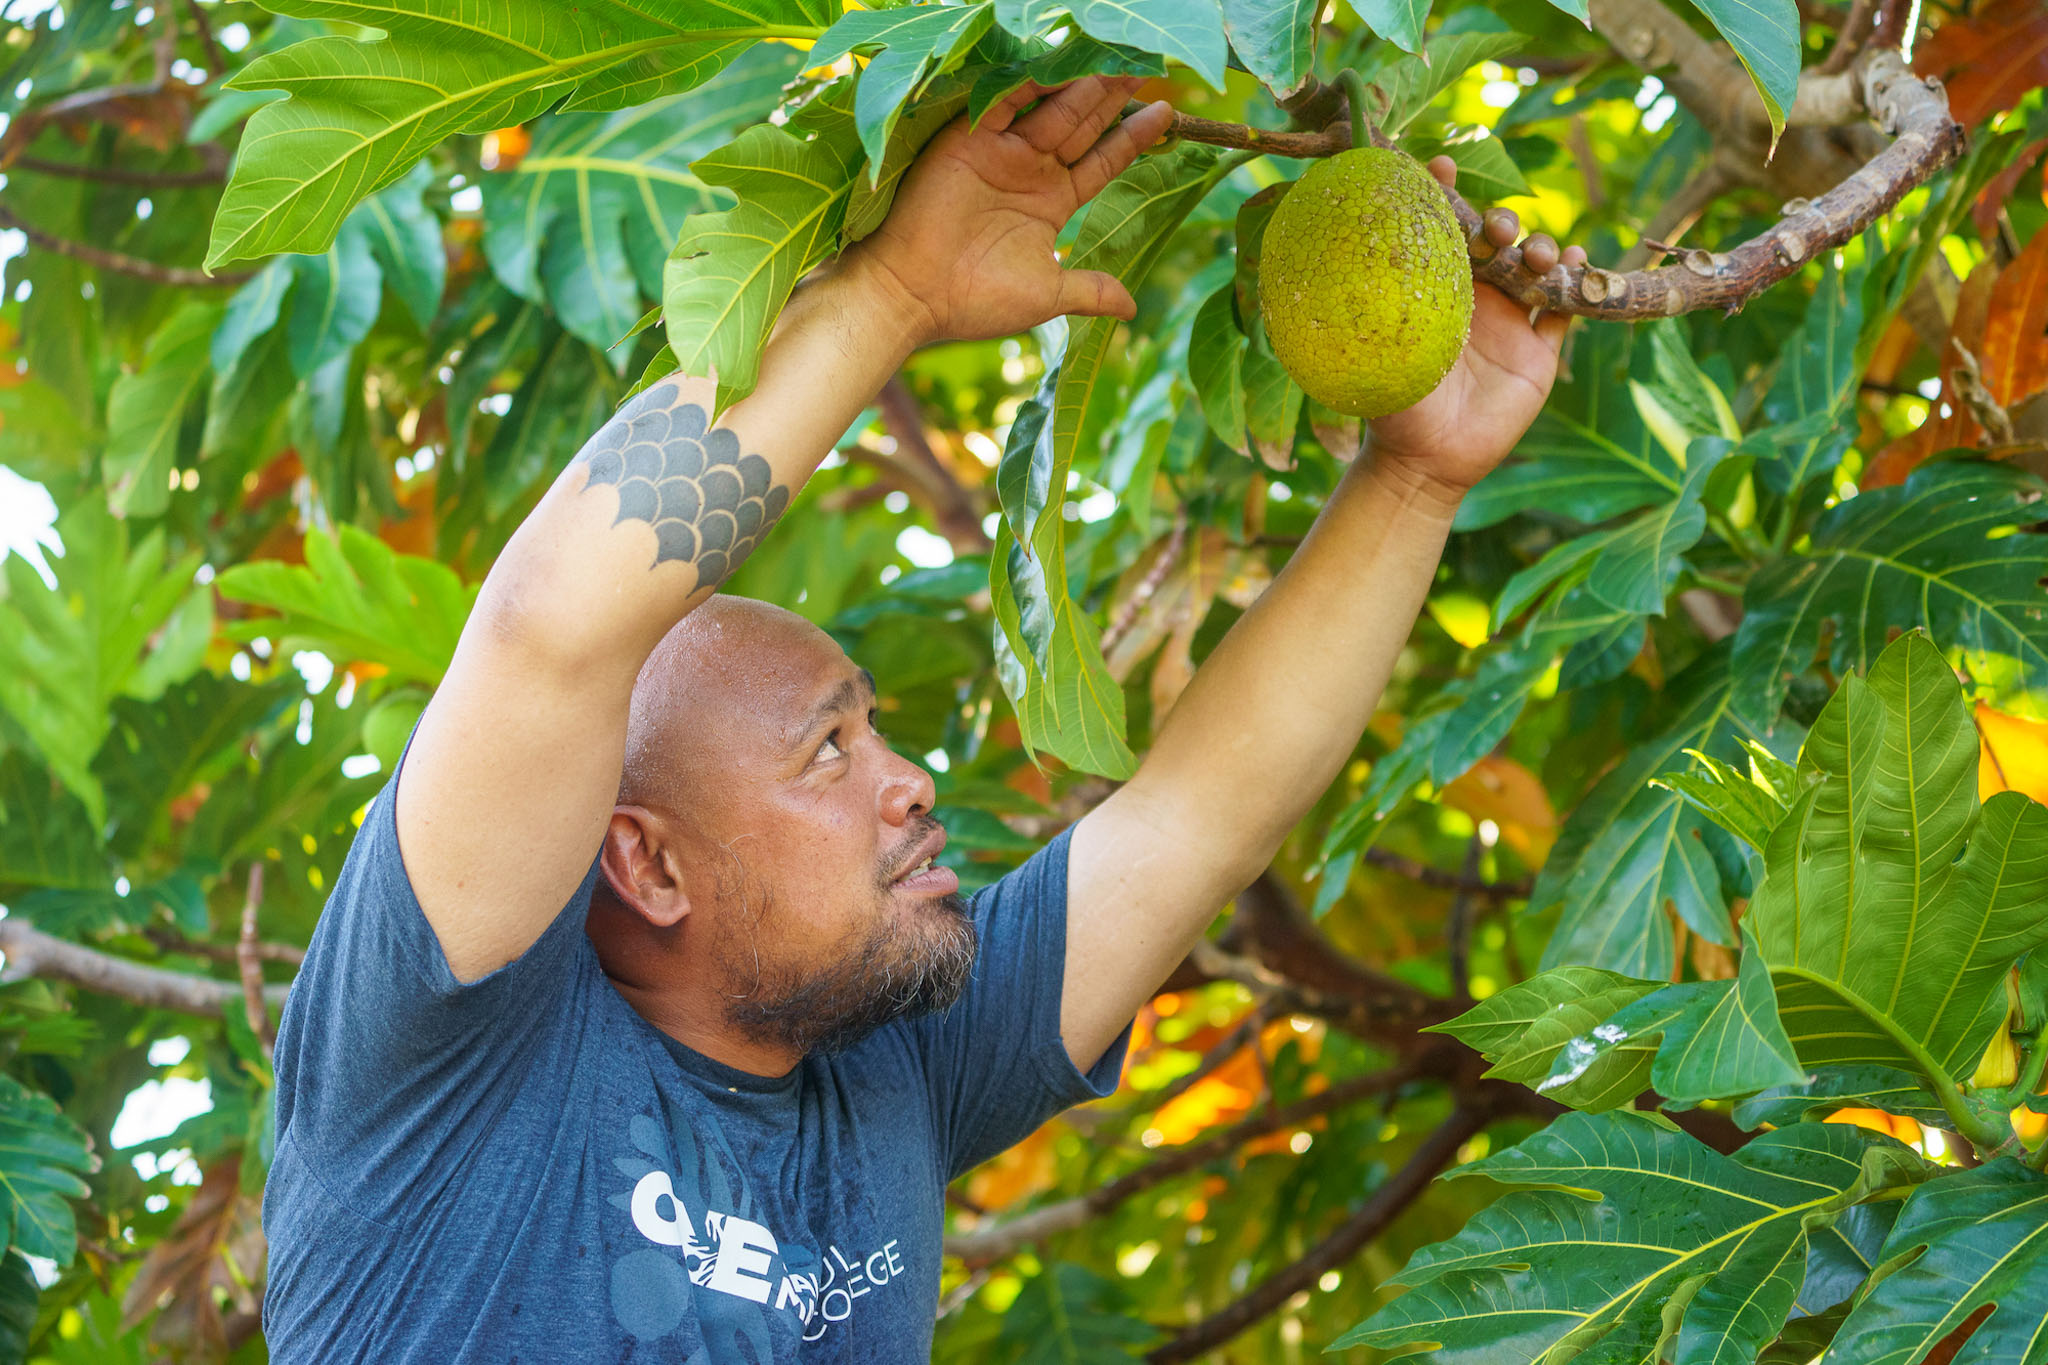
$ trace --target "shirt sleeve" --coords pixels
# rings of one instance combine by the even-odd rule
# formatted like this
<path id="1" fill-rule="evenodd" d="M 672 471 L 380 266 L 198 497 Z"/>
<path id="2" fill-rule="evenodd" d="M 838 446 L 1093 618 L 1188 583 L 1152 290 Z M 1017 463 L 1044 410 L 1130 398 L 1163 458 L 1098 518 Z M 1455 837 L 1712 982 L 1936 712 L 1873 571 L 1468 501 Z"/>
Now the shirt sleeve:
<path id="1" fill-rule="evenodd" d="M 952 1178 L 1022 1139 L 1050 1117 L 1073 1104 L 1110 1095 L 1117 1086 L 1129 1035 L 1128 1027 L 1085 1074 L 1073 1064 L 1060 1034 L 1065 963 L 1069 832 L 1063 832 L 1019 868 L 975 895 L 971 907 L 979 936 L 979 952 L 970 982 L 952 1008 L 919 1021 L 924 1064 L 929 1075 L 937 1128 Z"/>
<path id="2" fill-rule="evenodd" d="M 275 1047 L 277 1141 L 295 1143 L 321 1172 L 329 1193 L 364 1218 L 386 1223 L 423 1204 L 466 1166 L 514 1099 L 554 1082 L 566 1089 L 592 980 L 603 980 L 583 927 L 598 872 L 596 857 L 578 888 L 541 936 L 518 959 L 471 983 L 457 981 L 415 895 L 400 850 L 396 822 L 397 774 L 369 805 L 288 998 Z"/>

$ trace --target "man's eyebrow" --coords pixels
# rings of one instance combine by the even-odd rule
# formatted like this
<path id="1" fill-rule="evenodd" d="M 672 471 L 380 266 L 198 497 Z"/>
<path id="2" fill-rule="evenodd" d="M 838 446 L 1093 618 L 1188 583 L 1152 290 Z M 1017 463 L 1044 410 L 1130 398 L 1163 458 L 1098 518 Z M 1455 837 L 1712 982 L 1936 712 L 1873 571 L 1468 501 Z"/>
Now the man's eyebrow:
<path id="1" fill-rule="evenodd" d="M 844 679 L 792 729 L 787 731 L 789 748 L 797 748 L 802 746 L 827 723 L 858 709 L 862 713 L 873 707 L 877 696 L 875 680 L 869 670 L 859 667 L 854 678 Z"/>

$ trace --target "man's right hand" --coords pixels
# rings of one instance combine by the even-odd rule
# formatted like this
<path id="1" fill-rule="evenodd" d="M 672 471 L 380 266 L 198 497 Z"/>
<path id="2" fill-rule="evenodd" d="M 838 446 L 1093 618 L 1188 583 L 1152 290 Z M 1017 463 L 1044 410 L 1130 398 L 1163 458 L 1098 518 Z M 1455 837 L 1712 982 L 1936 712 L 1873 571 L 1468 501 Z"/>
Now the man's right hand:
<path id="1" fill-rule="evenodd" d="M 866 265 L 917 320 L 920 342 L 1010 336 L 1061 314 L 1131 318 L 1136 306 L 1125 286 L 1106 272 L 1062 269 L 1054 249 L 1055 237 L 1075 213 L 1167 130 L 1174 111 L 1161 100 L 1120 121 L 1119 116 L 1141 79 L 1092 77 L 1050 90 L 1028 84 L 998 103 L 971 129 L 965 115 L 953 122 L 925 149 L 907 176 L 883 225 L 847 253 L 847 265 Z"/>

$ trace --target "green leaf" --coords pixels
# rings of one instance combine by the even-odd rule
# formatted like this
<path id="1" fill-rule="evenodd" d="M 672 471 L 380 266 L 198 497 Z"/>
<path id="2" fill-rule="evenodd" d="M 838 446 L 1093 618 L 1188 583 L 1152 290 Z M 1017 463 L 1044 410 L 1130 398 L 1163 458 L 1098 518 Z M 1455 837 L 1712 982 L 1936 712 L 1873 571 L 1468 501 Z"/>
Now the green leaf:
<path id="1" fill-rule="evenodd" d="M 1431 0 L 1350 0 L 1351 7 L 1374 33 L 1409 53 L 1419 53 L 1423 46 L 1424 25 L 1431 7 Z"/>
<path id="2" fill-rule="evenodd" d="M 1581 1354 L 1588 1360 L 1635 1362 L 1669 1357 L 1676 1365 L 1729 1365 L 1750 1360 L 1783 1326 L 1801 1284 L 1811 1232 L 1832 1222 L 1873 1187 L 1888 1184 L 1921 1164 L 1903 1144 L 1845 1125 L 1803 1124 L 1764 1134 L 1729 1158 L 1647 1116 L 1621 1111 L 1602 1115 L 1568 1114 L 1513 1148 L 1457 1169 L 1457 1176 L 1484 1175 L 1515 1187 L 1467 1223 L 1454 1238 L 1420 1249 L 1395 1280 L 1414 1287 L 1333 1345 L 1377 1347 L 1396 1359 L 1425 1353 L 1439 1365 L 1499 1365 Z"/>
<path id="3" fill-rule="evenodd" d="M 1080 1266 L 1059 1261 L 1027 1280 L 1003 1316 L 999 1341 L 1017 1352 L 1007 1358 L 1016 1365 L 1123 1365 L 1134 1358 L 1137 1350 L 1158 1341 L 1160 1331 L 1134 1316 L 1129 1298 L 1118 1285 Z"/>
<path id="4" fill-rule="evenodd" d="M 696 215 L 687 220 L 664 269 L 663 312 L 669 343 L 684 374 L 716 377 L 720 409 L 753 391 L 760 354 L 775 320 L 799 278 L 834 251 L 864 154 L 853 118 L 844 105 L 851 91 L 843 84 L 808 105 L 786 128 L 760 124 L 694 165 L 700 180 L 733 191 L 740 203 L 728 212 Z"/>
<path id="5" fill-rule="evenodd" d="M 1313 74 L 1313 45 L 1321 0 L 1221 0 L 1222 19 L 1231 47 L 1249 71 L 1270 89 L 1276 98 L 1284 98 L 1298 91 Z"/>
<path id="6" fill-rule="evenodd" d="M 169 807 L 202 782 L 210 782 L 234 763 L 247 736 L 275 719 L 298 691 L 284 681 L 251 685 L 203 670 L 149 702 L 124 697 L 113 702 L 111 732 L 93 760 L 93 771 L 105 790 L 113 828 L 109 842 L 123 854 L 138 855 L 148 842 L 168 837 Z"/>
<path id="7" fill-rule="evenodd" d="M 1799 1084 L 1773 1087 L 1738 1103 L 1731 1113 L 1737 1125 L 1749 1130 L 1767 1124 L 1779 1126 L 1823 1118 L 1844 1107 L 1873 1108 L 1940 1127 L 1952 1122 L 1937 1099 L 1916 1076 L 1893 1068 L 1876 1066 L 1823 1066 L 1814 1068 L 1810 1078 Z"/>
<path id="8" fill-rule="evenodd" d="M 1594 1029 L 1619 1009 L 1663 989 L 1661 983 L 1636 979 L 1595 968 L 1568 966 L 1547 971 L 1500 991 L 1456 1019 L 1422 1030 L 1450 1034 L 1483 1054 L 1492 1065 L 1486 1075 L 1540 1089 L 1546 1096 L 1577 1109 L 1595 1112 L 1628 1105 L 1649 1085 L 1651 1064 L 1658 1050 L 1654 1039 L 1619 1039 L 1597 1050 L 1586 1045 Z"/>
<path id="9" fill-rule="evenodd" d="M 1293 451 L 1300 414 L 1306 395 L 1262 341 L 1254 339 L 1244 353 L 1242 371 L 1247 434 L 1252 448 L 1271 469 L 1284 470 L 1294 467 Z"/>
<path id="10" fill-rule="evenodd" d="M 396 678 L 436 683 L 446 671 L 478 587 L 463 584 L 451 569 L 433 560 L 400 554 L 363 529 L 344 525 L 337 539 L 317 530 L 307 534 L 303 567 L 269 560 L 239 564 L 224 571 L 216 581 L 223 597 L 276 610 L 282 619 L 246 618 L 233 628 L 238 638 L 278 637 L 277 649 L 312 648 L 328 654 L 337 664 L 362 660 L 382 665 Z"/>
<path id="11" fill-rule="evenodd" d="M 1242 370 L 1248 343 L 1238 330 L 1233 312 L 1233 286 L 1227 285 L 1213 293 L 1198 310 L 1188 338 L 1188 375 L 1203 414 L 1215 435 L 1240 453 L 1247 451 L 1245 397 Z"/>
<path id="12" fill-rule="evenodd" d="M 2042 610 L 2039 583 L 2048 573 L 2048 540 L 2028 530 L 2038 519 L 2039 480 L 2000 465 L 1946 462 L 1918 469 L 1903 485 L 1867 490 L 1825 512 L 1814 526 L 1808 551 L 1767 566 L 1752 578 L 1744 594 L 1745 615 L 1734 641 L 1737 685 L 1757 692 L 1773 712 L 1780 705 L 1790 679 L 1806 672 L 1825 630 L 1833 630 L 1828 667 L 1838 676 L 1868 669 L 1898 630 L 1924 629 L 1973 669 L 1999 666 L 1990 656 L 2013 660 L 2026 687 L 2048 683 L 2048 613 Z"/>
<path id="13" fill-rule="evenodd" d="M 805 64 L 812 67 L 828 65 L 853 52 L 875 53 L 860 73 L 853 115 L 871 166 L 871 180 L 879 176 L 890 135 L 907 99 L 932 72 L 951 69 L 992 25 L 995 13 L 988 0 L 962 6 L 912 5 L 894 9 L 849 11 L 834 24 L 812 49 Z"/>
<path id="14" fill-rule="evenodd" d="M 1238 316 L 1246 333 L 1258 330 L 1262 309 L 1258 284 L 1258 271 L 1262 252 L 1264 231 L 1278 205 L 1292 187 L 1293 182 L 1282 182 L 1261 189 L 1245 200 L 1238 208 L 1235 236 L 1237 246 L 1234 276 Z"/>
<path id="15" fill-rule="evenodd" d="M 1442 145 L 1436 150 L 1452 157 L 1457 167 L 1459 192 L 1471 202 L 1482 203 L 1533 193 L 1506 146 L 1498 137 L 1467 138 Z M 1426 162 L 1433 153 L 1424 148 L 1416 152 L 1417 159 Z"/>
<path id="16" fill-rule="evenodd" d="M 1083 31 L 1100 41 L 1158 54 L 1190 67 L 1216 89 L 1222 90 L 1228 47 L 1218 0 L 996 0 L 997 23 L 1020 37 L 1032 36 L 1061 13 L 1068 14 Z"/>
<path id="17" fill-rule="evenodd" d="M 108 396 L 108 433 L 104 460 L 110 506 L 118 516 L 149 517 L 159 515 L 167 508 L 169 479 L 183 454 L 197 447 L 196 416 L 211 379 L 209 348 L 223 311 L 218 305 L 188 302 L 152 337 L 140 369 L 118 376 Z"/>
<path id="18" fill-rule="evenodd" d="M 1863 314 L 1861 291 L 1848 289 L 1830 254 L 1801 325 L 1787 337 L 1774 378 L 1761 407 L 1771 426 L 1756 435 L 1773 453 L 1758 464 L 1759 473 L 1766 486 L 1782 496 L 1794 496 L 1811 480 L 1831 470 L 1854 437 L 1855 425 L 1847 413 L 1861 370 L 1856 353 Z"/>
<path id="19" fill-rule="evenodd" d="M 1787 812 L 1786 803 L 1761 775 L 1754 758 L 1746 775 L 1730 764 L 1696 751 L 1687 751 L 1695 763 L 1694 771 L 1665 773 L 1656 782 L 1677 792 L 1693 807 L 1761 854 L 1771 831 Z"/>
<path id="20" fill-rule="evenodd" d="M 1918 1253 L 1910 1262 L 1882 1277 L 1853 1309 L 1820 1365 L 1912 1365 L 1985 1306 L 1996 1305 L 1953 1358 L 1960 1362 L 2035 1365 L 2048 1358 L 2048 1178 L 2007 1157 L 1921 1185 L 1906 1202 L 1882 1250 L 1882 1262 L 1895 1263 Z"/>
<path id="21" fill-rule="evenodd" d="M 977 125 L 988 109 L 1028 81 L 1048 88 L 1092 75 L 1162 77 L 1165 73 L 1165 63 L 1157 54 L 1101 42 L 1075 29 L 1059 45 L 1017 61 L 1006 62 L 978 73 L 973 82 L 967 111 L 971 122 Z M 999 23 L 1004 8 L 1002 0 L 997 1 Z"/>
<path id="22" fill-rule="evenodd" d="M 216 213 L 207 267 L 282 251 L 319 252 L 331 245 L 344 217 L 362 198 L 394 182 L 447 136 L 526 122 L 567 96 L 565 110 L 626 108 L 698 85 L 765 37 L 816 38 L 827 21 L 821 0 L 596 0 L 565 7 L 542 0 L 513 0 L 481 10 L 460 0 L 424 0 L 401 7 L 377 0 L 278 0 L 276 11 L 301 18 L 366 26 L 385 35 L 367 43 L 341 34 L 313 38 L 256 59 L 233 78 L 232 90 L 285 90 L 291 97 L 256 110 L 245 132 L 229 186 Z"/>
<path id="23" fill-rule="evenodd" d="M 1668 1101 L 1688 1104 L 1755 1093 L 1774 1086 L 1799 1084 L 1806 1078 L 1780 1020 L 1769 971 L 1760 952 L 1743 953 L 1737 979 L 1671 984 L 1623 1007 L 1567 1046 L 1549 1080 L 1540 1089 L 1572 1079 L 1616 1047 L 1629 1047 L 1650 1036 L 1662 1035 L 1649 1080 Z"/>
<path id="24" fill-rule="evenodd" d="M 289 259 L 279 259 L 269 263 L 238 289 L 227 304 L 210 345 L 210 365 L 217 374 L 224 376 L 234 369 L 253 343 L 269 332 L 278 320 L 283 302 L 295 278 L 293 265 Z"/>
<path id="25" fill-rule="evenodd" d="M 994 641 L 999 678 L 1014 704 L 1025 747 L 1053 754 L 1073 768 L 1122 780 L 1136 769 L 1136 760 L 1124 738 L 1125 714 L 1122 690 L 1106 668 L 1095 633 L 1079 619 L 1079 611 L 1061 584 L 1057 593 L 1047 585 L 1041 564 L 1012 542 L 1000 570 L 991 571 L 992 608 L 998 623 Z"/>
<path id="26" fill-rule="evenodd" d="M 1428 43 L 1426 55 L 1406 56 L 1370 77 L 1389 96 L 1389 107 L 1378 121 L 1382 131 L 1394 137 L 1427 108 L 1433 100 L 1477 64 L 1523 49 L 1527 37 L 1513 31 L 1491 30 L 1443 34 Z M 1419 51 L 1421 18 L 1428 10 L 1427 0 L 1354 0 L 1354 6 L 1370 27 L 1409 52 Z M 1401 23 L 1400 12 L 1414 12 L 1415 41 L 1406 42 L 1381 28 L 1370 11 L 1385 8 L 1384 22 Z"/>
<path id="27" fill-rule="evenodd" d="M 89 1188 L 80 1177 L 100 1169 L 85 1134 L 61 1112 L 49 1096 L 27 1088 L 12 1077 L 0 1073 L 0 1205 L 4 1205 L 9 1250 L 56 1261 L 67 1267 L 75 1256 L 77 1233 L 71 1201 L 87 1196 Z"/>
<path id="28" fill-rule="evenodd" d="M 1772 968 L 1782 1016 L 1803 1064 L 1880 1064 L 1934 1077 L 1968 1078 L 2007 1009 L 2001 981 L 2018 956 L 2048 940 L 2048 809 L 2012 791 L 1978 801 L 1978 740 L 1960 687 L 1934 645 L 1915 632 L 1885 650 L 1866 678 L 1848 677 L 1818 718 L 1801 753 L 1801 769 L 1820 779 L 1800 796 L 1765 848 L 1766 872 L 1743 923 Z"/>
<path id="29" fill-rule="evenodd" d="M 290 263 L 295 278 L 291 315 L 286 326 L 293 369 L 303 380 L 348 353 L 369 333 L 381 305 L 382 272 L 370 247 L 370 237 L 357 218 L 351 218 L 336 238 L 332 249 L 320 255 L 293 256 Z"/>
<path id="30" fill-rule="evenodd" d="M 96 828 L 105 818 L 104 795 L 89 766 L 109 728 L 112 699 L 124 695 L 149 695 L 197 668 L 200 660 L 189 651 L 189 629 L 156 638 L 167 623 L 184 614 L 210 627 L 211 593 L 193 583 L 200 553 L 169 562 L 163 532 L 153 531 L 131 546 L 129 527 L 91 499 L 69 507 L 56 524 L 66 552 L 52 563 L 57 585 L 49 589 L 25 560 L 13 555 L 4 562 L 8 593 L 0 605 L 0 655 L 10 662 L 0 670 L 0 710 L 21 729 L 63 784 L 83 802 Z M 156 655 L 176 655 L 161 666 L 147 669 Z"/>
<path id="31" fill-rule="evenodd" d="M 1574 963 L 1599 966 L 1644 979 L 1669 979 L 1676 946 L 1667 904 L 1696 932 L 1716 943 L 1732 944 L 1720 874 L 1710 841 L 1726 838 L 1692 812 L 1675 792 L 1647 785 L 1688 749 L 1733 755 L 1738 737 L 1758 735 L 1746 698 L 1729 686 L 1725 651 L 1715 649 L 1671 684 L 1677 709 L 1663 732 L 1629 750 L 1565 819 L 1552 852 L 1538 876 L 1529 903 L 1532 912 L 1561 905 L 1560 921 L 1542 956 L 1543 967 Z"/>
<path id="32" fill-rule="evenodd" d="M 895 123 L 881 157 L 871 161 L 869 176 L 858 179 L 850 196 L 842 230 L 842 243 L 850 244 L 870 234 L 885 219 L 901 180 L 926 145 L 968 105 L 981 86 L 963 73 L 936 78 Z"/>
<path id="33" fill-rule="evenodd" d="M 31 1336 L 36 1320 L 40 1289 L 32 1268 L 22 1255 L 10 1251 L 0 1263 L 0 1362 L 16 1365 L 27 1360 Z"/>
<path id="34" fill-rule="evenodd" d="M 422 161 L 390 188 L 365 200 L 354 216 L 359 220 L 373 255 L 394 290 L 423 331 L 431 325 L 438 312 L 445 282 L 446 260 L 439 221 L 421 198 L 432 182 L 431 168 Z"/>
<path id="35" fill-rule="evenodd" d="M 1785 128 L 1786 113 L 1794 103 L 1801 64 L 1800 19 L 1794 0 L 1692 0 L 1735 51 L 1749 73 L 1765 105 L 1771 125 L 1773 147 Z"/>

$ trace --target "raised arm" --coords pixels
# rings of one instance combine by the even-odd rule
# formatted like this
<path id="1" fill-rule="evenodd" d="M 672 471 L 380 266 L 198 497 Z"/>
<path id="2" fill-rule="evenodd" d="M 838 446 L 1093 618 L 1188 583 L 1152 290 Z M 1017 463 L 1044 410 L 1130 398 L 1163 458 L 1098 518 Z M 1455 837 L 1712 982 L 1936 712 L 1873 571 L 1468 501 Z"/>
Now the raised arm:
<path id="1" fill-rule="evenodd" d="M 712 383 L 675 375 L 636 397 L 587 443 L 517 531 L 487 578 L 448 675 L 425 711 L 399 780 L 397 822 L 406 871 L 455 977 L 473 981 L 517 957 L 539 937 L 579 884 L 600 844 L 619 788 L 633 681 L 656 643 L 757 545 L 855 416 L 916 346 L 937 339 L 1009 335 L 1061 313 L 1130 315 L 1132 299 L 1110 276 L 1060 269 L 1052 246 L 1059 227 L 1163 131 L 1171 112 L 1162 104 L 1115 122 L 1136 82 L 1090 79 L 1050 93 L 1027 87 L 988 113 L 977 131 L 956 122 L 919 158 L 883 227 L 795 292 L 766 350 L 756 391 L 711 422 Z"/>
<path id="2" fill-rule="evenodd" d="M 1177 702 L 1133 779 L 1080 822 L 1071 844 L 1063 1037 L 1076 1064 L 1090 1066 L 1201 935 L 1222 906 L 1265 868 L 1283 839 L 1351 756 L 1420 610 L 1460 499 L 1518 440 L 1549 394 L 1566 319 L 1552 315 L 1535 324 L 1501 293 L 1481 285 L 1467 349 L 1441 387 L 1413 408 L 1373 424 L 1373 453 L 1348 470 L 1309 535 L 1271 587 L 1220 642 Z M 1534 269 L 1545 270 L 1559 258 L 1549 238 L 1533 238 L 1524 249 Z M 1518 232 L 1513 214 L 1489 214 L 1488 233 L 1502 246 Z M 1430 168 L 1448 182 L 1451 164 L 1442 158 Z"/>

